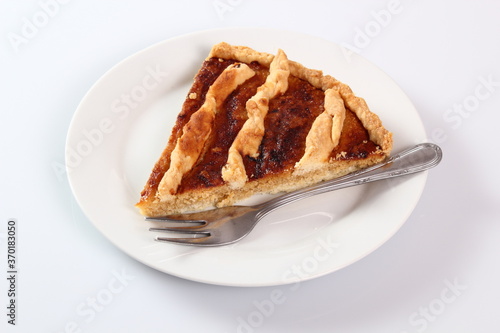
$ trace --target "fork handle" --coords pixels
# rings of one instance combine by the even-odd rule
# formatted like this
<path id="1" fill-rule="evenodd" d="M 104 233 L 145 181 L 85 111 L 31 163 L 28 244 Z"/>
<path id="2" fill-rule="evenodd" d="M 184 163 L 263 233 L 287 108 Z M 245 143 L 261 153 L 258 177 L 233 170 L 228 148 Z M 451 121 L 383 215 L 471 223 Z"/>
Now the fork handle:
<path id="1" fill-rule="evenodd" d="M 442 151 L 440 147 L 431 143 L 423 143 L 415 146 L 389 158 L 384 162 L 362 170 L 354 172 L 345 176 L 296 191 L 288 193 L 254 207 L 260 209 L 257 217 L 261 218 L 278 208 L 290 203 L 315 195 L 335 190 L 368 183 L 375 181 L 407 175 L 427 170 L 434 167 L 439 164 L 442 158 Z"/>

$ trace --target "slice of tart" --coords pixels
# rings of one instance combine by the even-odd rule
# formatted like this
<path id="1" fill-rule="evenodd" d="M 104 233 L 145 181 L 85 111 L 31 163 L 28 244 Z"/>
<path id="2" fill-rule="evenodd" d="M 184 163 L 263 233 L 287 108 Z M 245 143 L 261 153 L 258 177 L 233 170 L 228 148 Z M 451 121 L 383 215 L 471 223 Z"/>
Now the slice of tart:
<path id="1" fill-rule="evenodd" d="M 281 49 L 275 55 L 259 52 L 247 47 L 221 43 L 214 46 L 198 72 L 177 119 L 166 147 L 156 163 L 136 205 L 144 216 L 154 216 L 226 206 L 256 194 L 291 191 L 323 181 L 339 177 L 382 161 L 388 156 L 392 148 L 392 134 L 384 128 L 378 116 L 371 112 L 363 99 L 355 96 L 349 86 L 317 70 L 310 69 L 288 59 Z"/>

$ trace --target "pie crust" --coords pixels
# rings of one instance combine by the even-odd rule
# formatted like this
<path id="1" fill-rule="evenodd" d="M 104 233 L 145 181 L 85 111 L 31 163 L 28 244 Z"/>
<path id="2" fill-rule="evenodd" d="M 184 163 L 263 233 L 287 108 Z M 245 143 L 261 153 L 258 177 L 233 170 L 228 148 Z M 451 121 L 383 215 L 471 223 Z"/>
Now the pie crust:
<path id="1" fill-rule="evenodd" d="M 332 77 L 288 59 L 284 51 L 278 50 L 276 55 L 259 52 L 244 46 L 234 46 L 223 42 L 214 46 L 195 77 L 166 147 L 155 165 L 136 205 L 144 216 L 154 216 L 226 206 L 258 193 L 275 193 L 294 190 L 326 180 L 336 178 L 382 161 L 390 154 L 392 147 L 392 134 L 384 128 L 378 116 L 371 112 L 363 99 L 354 95 L 350 87 Z"/>

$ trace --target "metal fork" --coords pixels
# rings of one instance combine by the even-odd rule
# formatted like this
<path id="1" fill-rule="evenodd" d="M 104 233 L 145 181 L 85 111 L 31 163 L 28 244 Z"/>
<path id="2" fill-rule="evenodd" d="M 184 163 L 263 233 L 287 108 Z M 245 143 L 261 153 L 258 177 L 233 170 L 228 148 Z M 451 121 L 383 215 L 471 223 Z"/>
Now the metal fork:
<path id="1" fill-rule="evenodd" d="M 169 224 L 168 226 L 155 227 L 148 230 L 152 231 L 181 233 L 191 237 L 155 237 L 156 241 L 198 246 L 218 246 L 230 244 L 240 240 L 251 232 L 255 225 L 267 215 L 276 209 L 301 199 L 315 195 L 339 189 L 363 184 L 384 179 L 407 175 L 427 170 L 439 164 L 442 158 L 442 150 L 437 145 L 429 143 L 423 143 L 401 152 L 374 166 L 346 175 L 346 176 L 282 195 L 264 203 L 252 206 L 231 206 L 193 213 L 168 215 L 163 217 L 145 218 L 149 221 L 158 221 Z"/>

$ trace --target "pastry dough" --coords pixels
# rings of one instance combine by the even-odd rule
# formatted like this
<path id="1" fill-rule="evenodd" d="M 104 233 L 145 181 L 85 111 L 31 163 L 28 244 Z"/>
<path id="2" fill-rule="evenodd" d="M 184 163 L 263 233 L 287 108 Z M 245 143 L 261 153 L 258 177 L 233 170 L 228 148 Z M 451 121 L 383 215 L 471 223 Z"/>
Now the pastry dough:
<path id="1" fill-rule="evenodd" d="M 295 173 L 302 173 L 316 169 L 328 162 L 332 150 L 338 145 L 345 117 L 345 109 L 343 101 L 337 90 L 330 88 L 325 91 L 324 112 L 316 118 L 306 139 L 306 145 L 305 152 L 300 161 L 295 165 Z"/>

